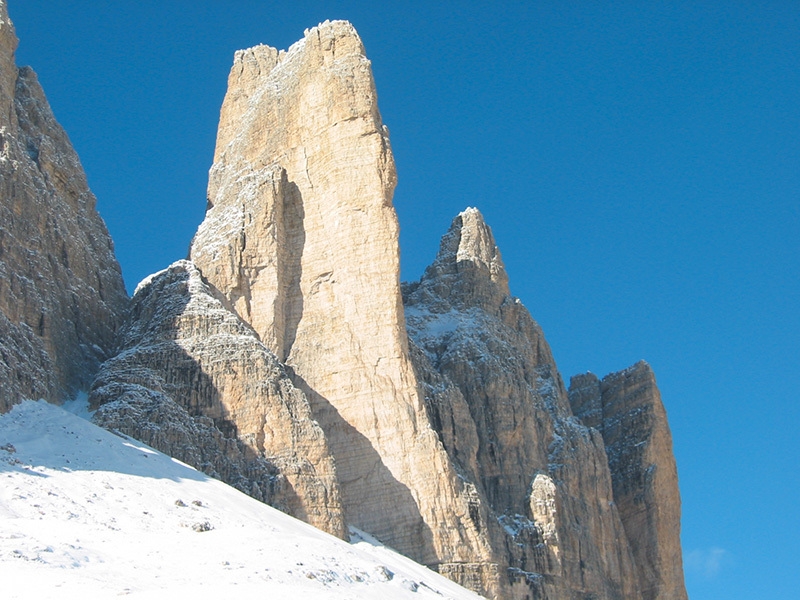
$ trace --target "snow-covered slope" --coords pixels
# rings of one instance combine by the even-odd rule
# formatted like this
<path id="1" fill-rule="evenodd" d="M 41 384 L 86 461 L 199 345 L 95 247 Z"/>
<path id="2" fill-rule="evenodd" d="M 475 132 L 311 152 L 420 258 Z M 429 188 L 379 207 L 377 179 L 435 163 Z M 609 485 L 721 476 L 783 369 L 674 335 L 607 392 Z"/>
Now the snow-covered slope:
<path id="1" fill-rule="evenodd" d="M 3 599 L 27 598 L 112 597 L 127 595 L 139 598 L 183 597 L 215 598 L 226 592 L 254 592 L 262 598 L 325 599 L 376 598 L 387 600 L 398 598 L 478 599 L 474 594 L 386 548 L 365 534 L 354 532 L 354 543 L 350 545 L 292 518 L 134 440 L 115 435 L 59 407 L 41 402 L 24 402 L 0 418 L 0 579 Z"/>

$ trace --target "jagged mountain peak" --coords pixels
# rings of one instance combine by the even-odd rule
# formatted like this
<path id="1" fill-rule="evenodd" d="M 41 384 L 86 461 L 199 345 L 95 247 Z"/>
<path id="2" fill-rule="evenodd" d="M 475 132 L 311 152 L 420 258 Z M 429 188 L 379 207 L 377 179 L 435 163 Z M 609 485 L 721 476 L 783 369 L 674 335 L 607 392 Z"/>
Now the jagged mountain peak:
<path id="1" fill-rule="evenodd" d="M 18 363 L 9 374 L 0 370 L 0 382 L 51 377 L 61 359 L 68 376 L 76 364 L 83 385 L 97 370 L 85 356 L 69 354 L 78 345 L 100 355 L 117 346 L 95 377 L 89 400 L 96 424 L 140 439 L 310 523 L 344 538 L 353 525 L 451 578 L 494 599 L 640 598 L 681 599 L 678 494 L 669 434 L 652 372 L 643 362 L 602 383 L 590 374 L 572 407 L 541 328 L 509 290 L 508 277 L 492 231 L 477 208 L 467 208 L 454 219 L 435 260 L 420 280 L 400 293 L 398 226 L 392 203 L 396 172 L 387 130 L 381 122 L 370 64 L 356 30 L 346 21 L 322 22 L 286 51 L 260 45 L 236 53 L 222 109 L 205 219 L 192 242 L 189 257 L 144 280 L 129 304 L 104 230 L 94 219 L 62 224 L 72 245 L 34 233 L 62 227 L 52 216 L 94 209 L 77 157 L 69 159 L 74 187 L 52 190 L 37 172 L 52 167 L 53 155 L 74 157 L 33 78 L 13 68 L 14 37 L 1 0 L 0 62 L 11 56 L 11 67 L 0 70 L 0 118 L 10 119 L 11 129 L 0 120 L 0 216 L 27 205 L 9 236 L 28 256 L 52 262 L 51 272 L 23 263 L 16 254 L 0 252 L 0 351 Z M 54 192 L 67 192 L 53 206 L 35 202 Z M 25 144 L 47 123 L 43 145 Z M 19 187 L 8 184 L 19 166 L 25 178 Z M 31 288 L 29 271 L 45 283 L 42 290 Z"/>
<path id="2" fill-rule="evenodd" d="M 454 218 L 447 233 L 442 237 L 436 259 L 426 270 L 418 283 L 406 287 L 406 295 L 414 294 L 435 312 L 445 312 L 451 308 L 463 309 L 472 306 L 495 312 L 510 296 L 508 277 L 502 257 L 491 230 L 478 208 L 468 207 Z"/>
<path id="3" fill-rule="evenodd" d="M 492 281 L 506 287 L 508 279 L 500 252 L 495 242 L 491 229 L 486 223 L 483 216 L 477 208 L 469 207 L 458 215 L 451 226 L 451 231 L 454 235 L 457 231 L 459 241 L 455 256 L 456 264 L 468 261 L 488 270 Z"/>

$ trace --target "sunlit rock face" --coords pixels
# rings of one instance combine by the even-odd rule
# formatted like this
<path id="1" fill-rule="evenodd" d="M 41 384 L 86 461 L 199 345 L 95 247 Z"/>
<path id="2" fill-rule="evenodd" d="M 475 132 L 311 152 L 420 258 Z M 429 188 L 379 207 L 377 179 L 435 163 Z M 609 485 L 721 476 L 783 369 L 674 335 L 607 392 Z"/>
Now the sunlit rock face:
<path id="1" fill-rule="evenodd" d="M 119 335 L 120 354 L 104 364 L 93 386 L 89 404 L 98 410 L 93 419 L 97 424 L 133 436 L 252 495 L 341 538 L 346 532 L 336 472 L 324 432 L 312 418 L 306 395 L 294 386 L 275 356 L 260 341 L 251 328 L 221 304 L 190 261 L 180 261 L 142 283 L 133 298 L 130 318 Z"/>
<path id="2" fill-rule="evenodd" d="M 439 254 L 419 282 L 400 287 L 397 221 L 391 202 L 396 176 L 387 131 L 381 122 L 371 70 L 359 37 L 347 22 L 322 23 L 286 52 L 262 46 L 236 53 L 222 110 L 215 159 L 210 174 L 207 215 L 191 244 L 190 259 L 147 281 L 134 300 L 133 316 L 120 345 L 128 349 L 104 367 L 92 397 L 109 425 L 136 422 L 134 416 L 180 406 L 181 432 L 165 432 L 162 415 L 149 420 L 162 425 L 139 432 L 200 461 L 242 487 L 254 486 L 269 501 L 330 531 L 348 521 L 466 586 L 494 598 L 636 598 L 647 592 L 655 559 L 631 539 L 636 523 L 618 507 L 614 460 L 601 428 L 576 418 L 544 335 L 522 304 L 510 295 L 508 277 L 491 231 L 476 208 L 459 214 L 442 240 Z M 154 338 L 147 315 L 162 313 L 172 297 L 182 307 L 157 320 L 164 330 Z M 283 463 L 274 457 L 277 446 L 292 449 Z M 128 400 L 114 403 L 121 385 Z M 623 455 L 629 440 L 618 440 Z"/>
<path id="3" fill-rule="evenodd" d="M 214 163 L 210 175 L 208 212 L 192 243 L 190 257 L 224 301 L 286 365 L 296 386 L 308 395 L 314 415 L 327 436 L 336 463 L 346 515 L 351 522 L 412 557 L 434 567 L 469 571 L 493 590 L 499 584 L 485 526 L 486 510 L 476 504 L 473 487 L 458 475 L 431 426 L 409 356 L 399 284 L 398 224 L 391 200 L 397 177 L 387 132 L 380 118 L 372 73 L 360 39 L 349 22 L 327 22 L 306 32 L 305 37 L 284 53 L 262 45 L 236 54 L 222 111 Z"/>
<path id="4" fill-rule="evenodd" d="M 191 244 L 189 257 L 144 280 L 129 303 L 105 228 L 97 213 L 78 160 L 54 119 L 32 72 L 14 67 L 15 36 L 0 0 L 0 375 L 0 412 L 26 396 L 59 400 L 89 386 L 95 422 L 144 441 L 337 536 L 345 537 L 349 523 L 491 599 L 685 599 L 678 538 L 680 503 L 669 429 L 652 372 L 642 363 L 600 381 L 591 374 L 574 378 L 569 397 L 539 325 L 510 293 L 508 278 L 491 230 L 475 208 L 459 214 L 443 238 L 437 258 L 418 282 L 400 287 L 397 219 L 392 204 L 396 173 L 387 131 L 381 120 L 369 61 L 353 26 L 341 21 L 323 23 L 286 51 L 260 46 L 236 53 L 222 110 L 205 218 Z"/>
<path id="5" fill-rule="evenodd" d="M 680 497 L 670 429 L 653 371 L 648 364 L 642 361 L 625 370 L 611 374 L 600 380 L 591 373 L 572 377 L 568 396 L 576 415 L 585 423 L 602 433 L 612 478 L 614 496 L 635 562 L 642 598 L 649 600 L 681 599 L 687 597 L 684 583 L 680 542 Z"/>
<path id="6" fill-rule="evenodd" d="M 108 232 L 95 207 L 95 199 L 88 187 L 85 174 L 67 136 L 54 117 L 34 72 L 29 67 L 17 68 L 13 56 L 18 43 L 4 1 L 0 0 L 0 358 L 0 414 L 24 398 L 45 399 L 56 403 L 88 388 L 101 362 L 107 358 L 113 346 L 114 333 L 123 318 L 127 304 L 127 296 Z"/>

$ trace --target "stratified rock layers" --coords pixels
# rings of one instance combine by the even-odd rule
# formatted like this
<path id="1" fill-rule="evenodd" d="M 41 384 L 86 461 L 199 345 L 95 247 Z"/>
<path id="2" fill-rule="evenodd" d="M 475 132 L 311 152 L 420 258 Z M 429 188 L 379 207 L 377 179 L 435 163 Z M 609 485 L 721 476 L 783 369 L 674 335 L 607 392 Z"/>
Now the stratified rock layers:
<path id="1" fill-rule="evenodd" d="M 651 368 L 644 362 L 600 380 L 592 374 L 573 377 L 568 395 L 540 327 L 509 290 L 507 274 L 491 231 L 475 208 L 460 213 L 443 239 L 436 259 L 418 282 L 399 287 L 398 222 L 391 202 L 396 176 L 387 130 L 380 118 L 371 70 L 360 39 L 349 22 L 325 22 L 284 53 L 262 45 L 236 54 L 223 107 L 208 192 L 208 212 L 192 243 L 189 257 L 146 279 L 129 303 L 108 235 L 69 140 L 55 120 L 32 70 L 14 66 L 16 40 L 4 0 L 0 2 L 0 414 L 25 397 L 59 401 L 89 387 L 95 422 L 144 441 L 333 534 L 346 538 L 348 523 L 364 529 L 400 551 L 491 598 L 569 600 L 578 598 L 668 600 L 685 599 L 680 548 L 680 501 L 670 430 Z"/>
<path id="2" fill-rule="evenodd" d="M 97 424 L 133 436 L 307 522 L 342 538 L 346 532 L 335 469 L 324 433 L 312 417 L 306 396 L 292 384 L 278 360 L 258 339 L 253 330 L 215 299 L 191 261 L 180 261 L 142 283 L 133 298 L 130 318 L 119 334 L 120 354 L 103 364 L 90 394 L 90 406 L 99 408 L 93 418 Z"/>
<path id="3" fill-rule="evenodd" d="M 484 529 L 485 510 L 476 510 L 472 488 L 458 476 L 430 424 L 408 353 L 399 282 L 398 224 L 391 202 L 396 176 L 387 131 L 380 119 L 370 66 L 358 35 L 348 22 L 327 22 L 305 33 L 305 38 L 283 53 L 263 45 L 236 54 L 222 111 L 214 163 L 210 175 L 208 212 L 192 243 L 190 258 L 229 305 L 292 372 L 295 384 L 306 392 L 316 417 L 328 438 L 336 463 L 347 519 L 408 555 L 432 566 L 456 563 L 475 571 L 496 571 Z"/>
<path id="4" fill-rule="evenodd" d="M 501 598 L 633 598 L 652 588 L 663 599 L 667 588 L 648 579 L 655 562 L 672 560 L 641 550 L 629 513 L 618 509 L 604 436 L 575 417 L 542 331 L 519 301 L 510 296 L 506 272 L 492 235 L 479 212 L 471 208 L 457 217 L 423 278 L 400 293 L 397 223 L 391 200 L 396 177 L 387 132 L 380 119 L 372 75 L 359 38 L 348 22 L 325 22 L 284 53 L 262 45 L 236 54 L 222 111 L 214 163 L 210 175 L 207 216 L 192 242 L 190 257 L 215 295 L 246 324 L 285 366 L 295 386 L 303 390 L 333 454 L 346 519 L 408 555 L 489 596 Z M 668 517 L 677 530 L 679 515 Z M 670 446 L 658 446 L 671 457 Z"/>
<path id="5" fill-rule="evenodd" d="M 478 211 L 471 208 L 458 215 L 442 241 L 438 256 L 418 282 L 404 286 L 404 300 L 414 363 L 422 381 L 431 418 L 453 462 L 476 483 L 477 494 L 485 496 L 491 515 L 503 526 L 506 538 L 491 540 L 495 548 L 504 547 L 510 584 L 504 593 L 513 598 L 642 598 L 663 600 L 685 598 L 680 545 L 680 502 L 675 463 L 666 416 L 651 368 L 642 362 L 600 381 L 591 373 L 573 378 L 568 396 L 541 330 L 520 302 L 509 295 L 508 280 L 491 232 Z"/>
<path id="6" fill-rule="evenodd" d="M 95 207 L 95 199 L 87 185 L 85 174 L 64 130 L 57 124 L 34 72 L 28 68 L 16 68 L 13 55 L 18 43 L 4 1 L 0 0 L 0 360 L 0 414 L 25 397 L 59 402 L 88 387 L 101 362 L 107 358 L 113 346 L 114 333 L 125 314 L 127 296 L 108 232 Z"/>

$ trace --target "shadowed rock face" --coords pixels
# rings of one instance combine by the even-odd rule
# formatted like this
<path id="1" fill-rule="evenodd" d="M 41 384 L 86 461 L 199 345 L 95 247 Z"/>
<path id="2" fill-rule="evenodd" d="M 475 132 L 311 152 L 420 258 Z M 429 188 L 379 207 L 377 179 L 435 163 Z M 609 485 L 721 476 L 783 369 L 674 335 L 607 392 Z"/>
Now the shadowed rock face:
<path id="1" fill-rule="evenodd" d="M 128 301 L 120 271 L 106 227 L 95 209 L 95 198 L 88 189 L 85 174 L 64 130 L 57 124 L 34 72 L 26 67 L 17 69 L 14 58 L 17 41 L 4 1 L 0 0 L 0 358 L 0 414 L 24 398 L 43 398 L 56 403 L 88 388 L 101 362 L 111 353 L 115 330 L 122 321 Z"/>
<path id="2" fill-rule="evenodd" d="M 258 339 L 253 330 L 216 300 L 190 261 L 180 261 L 142 283 L 133 298 L 130 318 L 120 333 L 120 353 L 103 366 L 93 386 L 89 404 L 98 409 L 93 421 L 107 428 L 120 430 L 231 484 L 249 494 L 342 538 L 346 531 L 335 468 L 325 435 L 313 418 L 305 394 L 294 386 L 280 363 Z"/>
<path id="3" fill-rule="evenodd" d="M 646 600 L 686 599 L 680 544 L 680 498 L 671 436 L 665 412 L 652 369 L 643 361 L 623 371 L 611 374 L 600 380 L 590 373 L 573 377 L 570 384 L 569 397 L 575 414 L 587 425 L 596 428 L 603 436 L 612 478 L 614 495 L 634 558 L 642 596 Z"/>
<path id="4" fill-rule="evenodd" d="M 633 598 L 639 593 L 631 552 L 613 499 L 612 486 L 602 439 L 598 431 L 586 427 L 573 417 L 567 394 L 541 330 L 521 303 L 509 294 L 507 275 L 491 231 L 476 208 L 459 214 L 442 240 L 439 255 L 420 280 L 403 288 L 408 332 L 415 348 L 411 355 L 424 386 L 430 416 L 454 464 L 475 483 L 477 493 L 499 529 L 491 528 L 493 549 L 502 557 L 498 565 L 508 578 L 501 595 L 508 598 Z"/>

